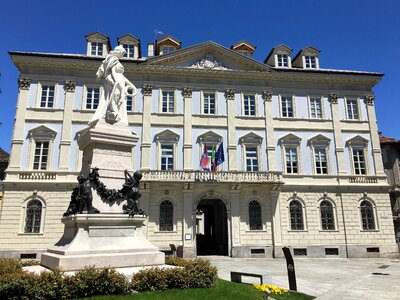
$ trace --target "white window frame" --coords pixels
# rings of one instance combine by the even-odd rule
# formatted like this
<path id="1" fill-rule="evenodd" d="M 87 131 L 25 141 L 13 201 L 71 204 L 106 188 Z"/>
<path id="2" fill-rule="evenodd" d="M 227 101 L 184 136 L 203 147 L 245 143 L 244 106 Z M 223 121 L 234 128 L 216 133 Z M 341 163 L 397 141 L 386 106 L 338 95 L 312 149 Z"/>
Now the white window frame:
<path id="1" fill-rule="evenodd" d="M 127 95 L 126 100 L 126 108 L 127 112 L 131 112 L 135 111 L 135 106 L 136 98 L 136 94 L 135 96 L 131 96 Z M 131 109 L 128 109 L 128 100 L 131 101 Z"/>
<path id="2" fill-rule="evenodd" d="M 176 47 L 175 47 L 171 45 L 161 45 L 160 48 L 160 53 L 158 54 L 163 55 L 168 54 L 173 52 L 177 50 Z"/>
<path id="3" fill-rule="evenodd" d="M 135 58 L 135 49 L 136 45 L 134 44 L 130 44 L 124 43 L 126 44 L 122 44 L 122 46 L 125 50 L 126 52 L 124 56 L 124 58 Z"/>
<path id="4" fill-rule="evenodd" d="M 56 106 L 57 90 L 58 86 L 56 83 L 52 82 L 42 82 L 44 83 L 39 83 L 39 86 L 37 94 L 37 98 L 36 107 L 42 109 L 54 109 Z M 49 86 L 47 87 L 53 86 L 54 88 L 53 104 L 50 108 L 48 105 L 48 95 L 47 93 L 46 102 L 46 106 L 42 107 L 41 106 L 41 101 L 43 89 L 44 86 Z"/>
<path id="5" fill-rule="evenodd" d="M 321 198 L 318 202 L 318 203 L 319 221 L 320 231 L 327 232 L 338 231 L 337 214 L 336 210 L 336 206 L 333 200 L 329 198 L 325 197 L 327 198 Z M 321 203 L 324 201 L 325 201 L 329 202 L 332 206 L 333 221 L 334 229 L 323 229 L 322 226 L 321 204 Z"/>
<path id="6" fill-rule="evenodd" d="M 84 88 L 82 104 L 82 110 L 89 111 L 94 111 L 98 108 L 86 108 L 87 107 L 87 103 L 88 89 L 95 89 L 95 88 L 99 89 L 99 101 L 98 105 L 100 105 L 101 102 L 103 97 L 103 88 L 99 86 L 95 85 L 85 85 Z M 93 103 L 92 106 L 93 107 Z"/>
<path id="7" fill-rule="evenodd" d="M 357 176 L 368 176 L 370 172 L 369 168 L 368 151 L 368 143 L 369 141 L 364 138 L 360 136 L 356 136 L 349 140 L 347 142 L 349 152 L 349 156 L 351 165 L 352 175 Z M 353 154 L 353 150 L 363 150 L 365 169 L 365 174 L 356 174 L 355 163 L 355 162 Z"/>
<path id="8" fill-rule="evenodd" d="M 313 137 L 308 140 L 308 144 L 310 145 L 311 151 L 311 158 L 313 174 L 319 176 L 330 175 L 332 171 L 331 165 L 330 148 L 330 144 L 331 140 L 321 134 L 317 134 L 319 135 Z M 321 174 L 317 173 L 317 168 L 316 164 L 317 162 L 315 158 L 316 157 L 316 153 L 315 149 L 317 148 L 321 148 L 325 149 L 326 159 L 326 164 L 327 172 L 326 174 L 322 173 Z"/>
<path id="9" fill-rule="evenodd" d="M 177 93 L 175 89 L 171 89 L 165 88 L 167 89 L 160 89 L 160 93 L 159 98 L 160 96 L 159 104 L 159 108 L 160 106 L 159 112 L 162 113 L 172 114 L 176 112 L 177 107 L 177 97 L 176 93 Z M 165 112 L 163 112 L 163 97 L 164 93 L 172 93 L 173 97 L 173 111 L 170 111 L 170 102 L 168 98 L 167 102 L 167 111 Z"/>
<path id="10" fill-rule="evenodd" d="M 105 53 L 104 44 L 104 42 L 95 41 L 91 41 L 93 42 L 90 42 L 90 55 L 93 56 L 103 57 Z M 99 54 L 99 50 L 101 49 L 101 54 Z M 95 45 L 95 49 L 93 52 L 93 48 Z"/>
<path id="11" fill-rule="evenodd" d="M 291 66 L 291 60 L 289 55 L 282 53 L 277 53 L 276 55 L 275 53 L 276 65 L 277 67 L 284 68 L 290 68 Z M 287 61 L 287 65 L 285 65 L 284 61 L 285 57 Z"/>
<path id="12" fill-rule="evenodd" d="M 280 115 L 283 118 L 291 119 L 295 118 L 296 114 L 295 105 L 295 97 L 292 95 L 279 95 L 279 99 Z M 284 116 L 283 105 L 282 106 L 284 97 L 285 98 L 291 101 L 292 105 L 292 116 Z"/>
<path id="13" fill-rule="evenodd" d="M 217 105 L 218 101 L 217 96 L 217 92 L 215 91 L 207 91 L 207 90 L 201 92 L 201 113 L 205 115 L 216 115 L 217 113 Z M 211 112 L 206 113 L 205 110 L 206 99 L 206 95 L 214 95 L 214 113 L 209 113 Z M 208 108 L 210 111 L 210 105 L 209 103 Z"/>
<path id="14" fill-rule="evenodd" d="M 30 143 L 29 150 L 29 162 L 28 169 L 36 172 L 47 171 L 51 169 L 53 154 L 53 148 L 54 140 L 57 133 L 46 127 L 41 126 L 36 128 L 31 129 L 28 134 Z M 33 169 L 35 157 L 36 143 L 39 142 L 47 142 L 49 143 L 47 160 L 46 169 L 42 170 L 42 169 Z"/>
<path id="15" fill-rule="evenodd" d="M 245 144 L 243 148 L 244 152 L 244 171 L 249 172 L 260 172 L 260 145 L 257 145 Z M 248 152 L 248 148 L 254 148 L 256 152 L 257 168 L 257 170 L 248 170 L 248 166 L 247 161 L 249 159 L 253 162 L 254 159 L 247 156 Z M 251 166 L 251 169 L 253 169 L 255 165 L 252 162 Z"/>
<path id="16" fill-rule="evenodd" d="M 212 149 L 212 147 L 214 144 L 215 154 L 219 146 L 222 141 L 222 137 L 218 135 L 213 132 L 205 132 L 207 133 L 201 135 L 198 137 L 199 149 L 199 160 L 200 162 L 204 151 L 204 147 L 206 143 L 208 149 Z M 211 153 L 209 156 L 207 152 L 207 156 L 209 157 L 209 169 L 211 172 Z"/>
<path id="17" fill-rule="evenodd" d="M 254 117 L 257 116 L 257 94 L 253 93 L 243 93 L 241 94 L 242 102 L 242 116 Z M 250 106 L 250 100 L 246 100 L 247 97 L 253 97 L 254 99 L 254 114 L 250 114 L 251 111 Z M 249 101 L 249 108 L 247 112 L 245 109 L 245 102 L 248 101 Z M 247 113 L 249 114 L 246 114 Z"/>
<path id="18" fill-rule="evenodd" d="M 367 157 L 365 148 L 361 147 L 351 147 L 351 152 L 350 152 L 352 164 L 353 175 L 360 176 L 367 176 L 368 174 L 367 161 Z M 364 173 L 366 174 L 357 174 L 355 166 L 356 162 L 356 161 L 354 158 L 354 151 L 362 151 L 363 156 L 364 160 L 364 167 L 363 169 L 359 167 L 358 170 L 359 171 L 364 170 Z M 357 161 L 358 164 L 360 164 L 360 161 Z"/>
<path id="19" fill-rule="evenodd" d="M 359 98 L 353 98 L 349 97 L 348 99 L 346 96 L 345 100 L 345 104 L 346 116 L 347 120 L 351 120 L 356 121 L 361 120 L 360 99 L 359 101 Z M 355 102 L 356 106 L 356 110 L 352 109 L 351 114 L 349 111 L 348 106 L 349 102 Z M 354 112 L 358 113 L 357 114 L 357 118 L 354 118 Z"/>
<path id="20" fill-rule="evenodd" d="M 298 137 L 292 134 L 288 134 L 280 139 L 281 149 L 282 155 L 281 153 L 282 159 L 282 173 L 288 175 L 298 175 L 302 174 L 302 169 L 301 148 L 301 138 Z M 287 163 L 286 156 L 286 152 L 287 148 L 295 148 L 296 150 L 297 162 L 297 173 L 288 173 L 286 163 Z"/>
<path id="21" fill-rule="evenodd" d="M 314 55 L 304 55 L 303 57 L 304 69 L 318 69 L 318 57 Z M 306 65 L 309 64 L 309 66 Z"/>
<path id="22" fill-rule="evenodd" d="M 324 119 L 324 111 L 323 98 L 319 96 L 308 96 L 309 118 L 312 119 Z M 320 109 L 321 113 L 320 117 L 314 116 L 312 115 L 316 112 L 315 109 L 315 105 L 314 108 L 314 112 L 312 109 L 312 104 L 313 100 L 319 100 L 320 105 Z"/>
<path id="23" fill-rule="evenodd" d="M 156 142 L 157 146 L 157 170 L 161 171 L 161 166 L 162 166 L 161 162 L 162 156 L 162 147 L 163 145 L 167 145 L 172 146 L 173 152 L 173 169 L 171 170 L 162 170 L 165 171 L 170 171 L 177 170 L 177 166 L 178 154 L 177 148 L 179 139 L 179 135 L 169 130 L 165 130 L 165 131 L 158 133 L 155 137 Z"/>
<path id="24" fill-rule="evenodd" d="M 262 141 L 263 141 L 262 137 L 252 132 L 251 132 L 243 136 L 239 139 L 239 143 L 242 147 L 242 170 L 245 172 L 261 172 L 263 164 L 262 163 L 261 149 Z M 247 171 L 247 148 L 256 148 L 257 161 L 257 165 L 258 171 Z"/>
<path id="25" fill-rule="evenodd" d="M 40 197 L 39 197 L 35 195 L 24 200 L 24 201 L 21 207 L 21 211 L 19 229 L 19 235 L 43 235 L 44 231 L 45 222 L 46 210 L 46 204 L 44 200 Z M 25 232 L 26 215 L 27 211 L 27 204 L 33 200 L 37 200 L 41 202 L 42 206 L 41 215 L 41 219 L 39 232 L 35 233 L 31 233 Z"/>

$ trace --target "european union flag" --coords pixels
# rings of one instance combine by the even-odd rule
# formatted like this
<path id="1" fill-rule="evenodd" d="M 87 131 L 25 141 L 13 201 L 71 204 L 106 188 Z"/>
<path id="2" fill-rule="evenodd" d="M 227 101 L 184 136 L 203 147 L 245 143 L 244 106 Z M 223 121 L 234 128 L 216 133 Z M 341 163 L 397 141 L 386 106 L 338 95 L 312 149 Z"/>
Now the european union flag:
<path id="1" fill-rule="evenodd" d="M 223 144 L 222 141 L 218 148 L 216 152 L 215 159 L 215 166 L 217 166 L 223 163 L 225 160 L 224 155 Z"/>

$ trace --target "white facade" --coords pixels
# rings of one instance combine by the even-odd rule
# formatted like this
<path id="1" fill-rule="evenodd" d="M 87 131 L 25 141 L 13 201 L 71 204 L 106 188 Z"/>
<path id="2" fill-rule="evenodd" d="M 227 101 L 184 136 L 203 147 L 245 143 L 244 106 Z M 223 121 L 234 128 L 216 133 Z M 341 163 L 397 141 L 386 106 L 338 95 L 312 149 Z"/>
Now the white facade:
<path id="1" fill-rule="evenodd" d="M 375 115 L 373 89 L 383 74 L 322 69 L 318 60 L 316 67 L 293 64 L 285 68 L 260 62 L 211 41 L 146 59 L 139 57 L 122 59 L 126 75 L 138 88 L 137 96 L 128 102 L 129 127 L 140 138 L 132 153 L 134 164 L 126 169 L 143 171 L 141 208 L 148 213 L 147 236 L 152 243 L 164 250 L 170 249 L 170 243 L 181 247 L 183 255 L 189 257 L 205 254 L 229 255 L 236 257 L 279 257 L 283 246 L 291 247 L 296 255 L 354 257 L 380 256 L 396 250 L 387 182 L 383 169 Z M 20 72 L 17 112 L 0 222 L 0 255 L 22 257 L 38 255 L 60 238 L 63 228 L 60 218 L 68 206 L 71 193 L 82 165 L 82 154 L 78 146 L 81 131 L 86 127 L 103 92 L 94 75 L 103 58 L 92 55 L 76 55 L 18 52 L 11 52 L 11 57 Z M 201 170 L 200 161 L 205 145 L 217 148 L 222 142 L 226 161 L 219 166 L 215 175 Z M 320 53 L 314 49 L 304 54 L 311 62 L 310 55 Z"/>

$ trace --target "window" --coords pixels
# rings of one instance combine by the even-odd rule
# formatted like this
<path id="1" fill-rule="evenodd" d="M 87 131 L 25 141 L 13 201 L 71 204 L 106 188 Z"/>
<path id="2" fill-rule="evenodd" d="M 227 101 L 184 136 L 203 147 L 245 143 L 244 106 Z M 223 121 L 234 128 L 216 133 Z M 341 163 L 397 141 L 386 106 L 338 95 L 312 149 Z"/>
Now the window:
<path id="1" fill-rule="evenodd" d="M 335 230 L 334 213 L 333 206 L 331 202 L 327 200 L 323 200 L 320 204 L 320 208 L 321 226 L 322 230 Z"/>
<path id="2" fill-rule="evenodd" d="M 249 224 L 250 230 L 261 230 L 262 228 L 262 219 L 261 206 L 258 201 L 254 200 L 252 200 L 249 204 Z"/>
<path id="3" fill-rule="evenodd" d="M 54 105 L 55 85 L 42 85 L 41 93 L 40 106 L 40 107 L 45 108 L 52 108 Z"/>
<path id="4" fill-rule="evenodd" d="M 167 145 L 163 144 L 165 145 L 161 145 L 161 170 L 173 170 L 174 168 L 174 146 L 172 145 Z"/>
<path id="5" fill-rule="evenodd" d="M 91 55 L 96 56 L 103 56 L 103 43 L 95 42 L 91 42 Z"/>
<path id="6" fill-rule="evenodd" d="M 354 170 L 354 174 L 357 175 L 366 175 L 366 167 L 364 154 L 364 150 L 362 149 L 352 149 L 353 162 Z"/>
<path id="7" fill-rule="evenodd" d="M 97 88 L 87 87 L 86 102 L 86 109 L 93 110 L 97 109 L 99 102 L 100 93 L 99 88 Z"/>
<path id="8" fill-rule="evenodd" d="M 281 99 L 281 109 L 282 117 L 290 117 L 290 118 L 294 117 L 293 108 L 293 102 L 291 97 L 282 96 Z"/>
<path id="9" fill-rule="evenodd" d="M 277 54 L 277 66 L 280 67 L 289 67 L 289 59 L 288 55 L 284 54 Z"/>
<path id="10" fill-rule="evenodd" d="M 237 52 L 245 56 L 251 57 L 251 53 L 247 50 L 236 50 Z"/>
<path id="11" fill-rule="evenodd" d="M 290 218 L 290 222 L 291 230 L 304 230 L 303 213 L 303 208 L 301 203 L 297 200 L 292 200 L 289 205 Z"/>
<path id="12" fill-rule="evenodd" d="M 298 172 L 298 164 L 297 151 L 297 147 L 292 147 L 289 146 L 285 147 L 286 171 L 287 174 L 297 174 Z"/>
<path id="13" fill-rule="evenodd" d="M 39 141 L 35 143 L 35 149 L 34 158 L 33 169 L 36 170 L 46 170 L 47 168 L 49 153 L 49 142 L 47 141 L 43 141 L 39 142 Z"/>
<path id="14" fill-rule="evenodd" d="M 327 157 L 326 148 L 322 147 L 314 147 L 314 153 L 315 169 L 315 173 L 318 174 L 328 174 L 327 161 Z"/>
<path id="15" fill-rule="evenodd" d="M 215 114 L 215 93 L 204 93 L 203 106 L 203 113 L 206 114 Z"/>
<path id="16" fill-rule="evenodd" d="M 253 95 L 244 95 L 243 98 L 243 114 L 246 116 L 255 116 L 255 96 Z"/>
<path id="17" fill-rule="evenodd" d="M 358 102 L 357 99 L 348 99 L 346 100 L 347 112 L 347 116 L 349 120 L 358 120 L 359 118 Z"/>
<path id="18" fill-rule="evenodd" d="M 247 146 L 245 147 L 246 155 L 246 171 L 258 172 L 258 151 L 257 147 L 251 147 Z"/>
<path id="19" fill-rule="evenodd" d="M 170 200 L 165 200 L 161 202 L 160 207 L 159 226 L 159 230 L 162 231 L 173 231 L 173 205 Z"/>
<path id="20" fill-rule="evenodd" d="M 374 209 L 372 203 L 369 201 L 365 200 L 363 201 L 362 201 L 360 205 L 360 209 L 362 225 L 362 229 L 365 230 L 375 230 Z"/>
<path id="21" fill-rule="evenodd" d="M 174 92 L 172 91 L 163 91 L 162 94 L 162 112 L 174 113 Z"/>
<path id="22" fill-rule="evenodd" d="M 134 105 L 133 101 L 133 97 L 128 95 L 126 98 L 126 107 L 127 111 L 133 111 L 133 105 Z M 133 91 L 130 89 L 128 89 L 128 93 L 131 94 L 132 94 Z"/>
<path id="23" fill-rule="evenodd" d="M 25 221 L 24 232 L 27 233 L 39 233 L 40 231 L 41 222 L 42 216 L 42 204 L 39 200 L 35 199 L 29 201 L 26 207 Z"/>
<path id="24" fill-rule="evenodd" d="M 310 117 L 314 119 L 320 119 L 322 118 L 322 114 L 321 99 L 319 98 L 310 98 Z"/>
<path id="25" fill-rule="evenodd" d="M 177 49 L 173 46 L 165 45 L 160 47 L 162 48 L 161 49 L 160 54 L 167 54 L 175 51 Z"/>
<path id="26" fill-rule="evenodd" d="M 316 68 L 316 57 L 314 56 L 306 56 L 304 57 L 305 61 L 305 68 L 309 69 L 313 69 Z"/>
<path id="27" fill-rule="evenodd" d="M 125 48 L 126 54 L 123 56 L 129 58 L 134 58 L 134 48 L 135 48 L 133 44 L 129 44 L 129 45 L 124 44 L 123 46 L 124 50 Z"/>

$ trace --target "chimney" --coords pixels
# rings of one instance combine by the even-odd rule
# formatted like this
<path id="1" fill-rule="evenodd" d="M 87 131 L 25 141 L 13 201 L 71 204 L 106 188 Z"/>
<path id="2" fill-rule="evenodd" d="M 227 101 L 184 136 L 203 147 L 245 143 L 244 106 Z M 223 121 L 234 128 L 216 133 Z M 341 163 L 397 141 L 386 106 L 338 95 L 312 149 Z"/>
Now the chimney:
<path id="1" fill-rule="evenodd" d="M 154 43 L 149 43 L 148 46 L 148 57 L 153 57 L 154 55 Z"/>

